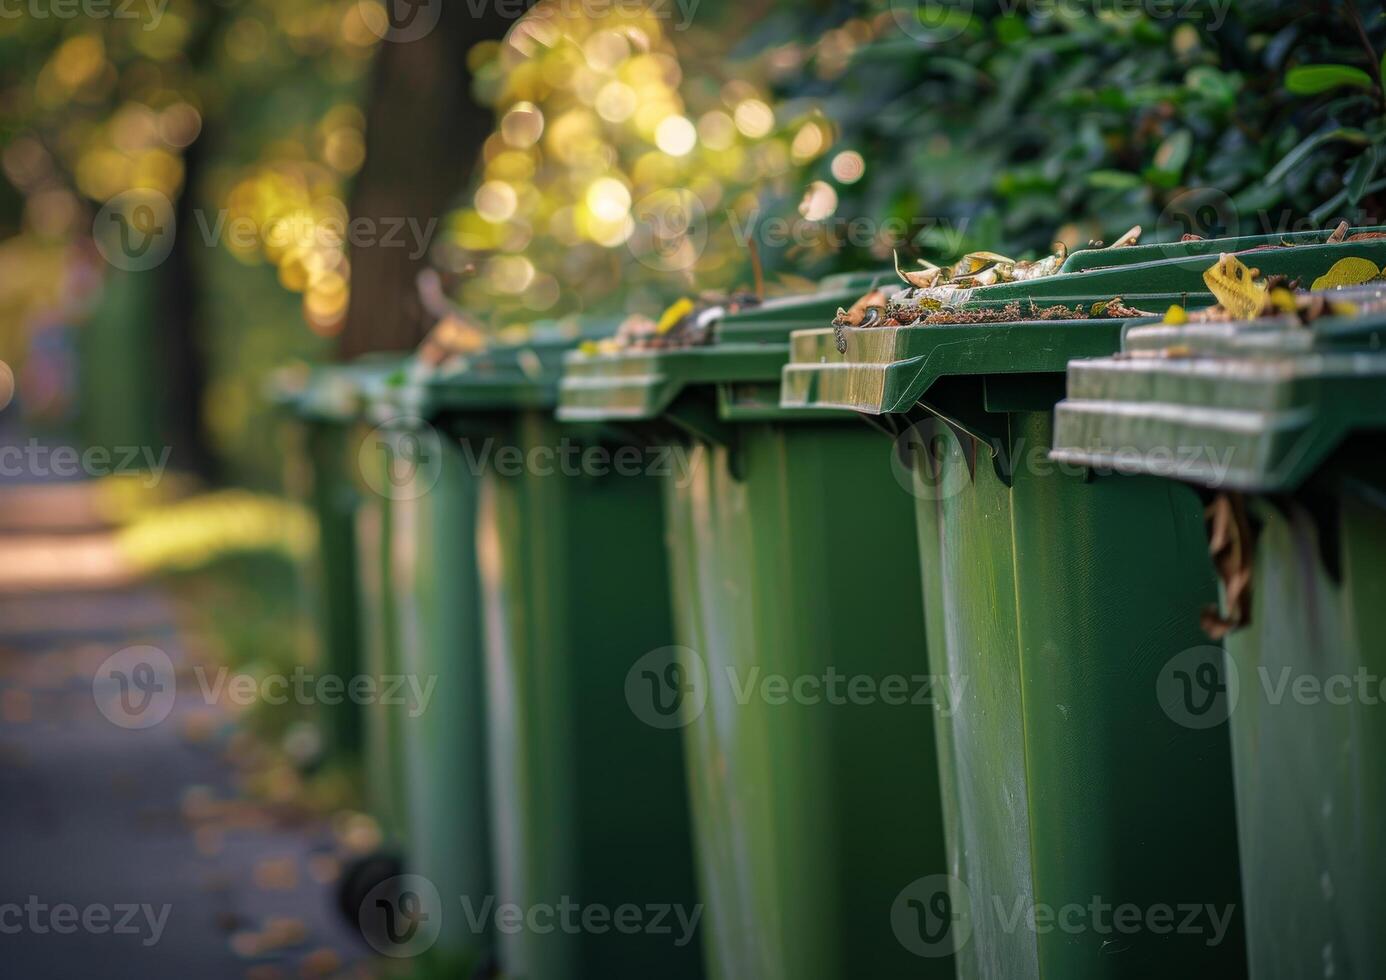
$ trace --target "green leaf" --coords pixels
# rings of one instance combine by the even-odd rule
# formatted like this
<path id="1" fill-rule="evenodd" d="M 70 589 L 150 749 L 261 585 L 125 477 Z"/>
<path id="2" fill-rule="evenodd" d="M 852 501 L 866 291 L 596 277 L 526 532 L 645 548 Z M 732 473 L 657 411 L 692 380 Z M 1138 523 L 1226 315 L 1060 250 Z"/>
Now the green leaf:
<path id="1" fill-rule="evenodd" d="M 1242 87 L 1242 77 L 1237 73 L 1228 73 L 1209 66 L 1196 66 L 1188 71 L 1185 76 L 1185 85 L 1187 89 L 1212 102 L 1227 107 L 1234 105 L 1238 94 Z"/>
<path id="2" fill-rule="evenodd" d="M 1106 169 L 1093 171 L 1087 175 L 1087 183 L 1092 187 L 1117 190 L 1128 190 L 1143 186 L 1140 176 L 1124 171 Z"/>
<path id="3" fill-rule="evenodd" d="M 1154 164 L 1157 169 L 1175 175 L 1181 174 L 1189 158 L 1192 147 L 1192 133 L 1186 129 L 1180 129 L 1164 140 L 1154 154 Z"/>
<path id="4" fill-rule="evenodd" d="M 1353 163 L 1348 169 L 1345 180 L 1348 203 L 1355 206 L 1364 195 L 1367 186 L 1376 172 L 1380 158 L 1380 148 L 1374 144 L 1366 149 Z"/>
<path id="5" fill-rule="evenodd" d="M 1367 135 L 1361 130 L 1349 128 L 1339 128 L 1314 134 L 1304 140 L 1292 149 L 1266 174 L 1261 183 L 1267 186 L 1272 186 L 1277 184 L 1313 151 L 1325 143 L 1337 140 L 1344 140 L 1361 144 L 1369 141 Z"/>
<path id="6" fill-rule="evenodd" d="M 995 23 L 995 32 L 998 39 L 1004 44 L 1013 45 L 1022 43 L 1031 35 L 1024 19 L 1015 15 L 1006 15 L 997 19 Z"/>
<path id="7" fill-rule="evenodd" d="M 1343 189 L 1309 213 L 1309 218 L 1312 225 L 1321 226 L 1331 215 L 1336 214 L 1346 201 L 1347 197 L 1347 190 Z M 1374 194 L 1386 189 L 1386 180 L 1378 180 L 1368 185 L 1365 189 L 1365 194 Z"/>
<path id="8" fill-rule="evenodd" d="M 1366 89 L 1372 88 L 1371 78 L 1365 71 L 1351 66 L 1334 64 L 1303 66 L 1290 69 L 1286 76 L 1286 88 L 1292 93 L 1304 95 L 1318 94 L 1342 86 L 1350 86 Z"/>

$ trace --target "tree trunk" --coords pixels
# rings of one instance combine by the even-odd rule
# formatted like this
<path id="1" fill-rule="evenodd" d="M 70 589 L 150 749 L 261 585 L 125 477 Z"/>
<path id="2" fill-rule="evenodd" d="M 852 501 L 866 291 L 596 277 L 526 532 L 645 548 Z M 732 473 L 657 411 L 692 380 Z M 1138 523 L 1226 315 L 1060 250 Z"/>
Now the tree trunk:
<path id="1" fill-rule="evenodd" d="M 207 378 L 207 357 L 203 346 L 205 329 L 200 306 L 203 284 L 198 266 L 202 244 L 194 232 L 202 178 L 214 123 L 205 112 L 202 131 L 184 153 L 184 183 L 175 205 L 175 225 L 180 231 L 168 260 L 159 268 L 153 329 L 156 348 L 149 354 L 158 368 L 150 373 L 150 379 L 161 378 L 162 392 L 158 395 L 157 418 L 172 451 L 172 465 L 211 482 L 221 476 L 219 464 L 208 444 L 203 407 Z M 205 21 L 199 35 L 189 47 L 189 59 L 195 65 L 206 65 L 223 22 L 223 10 L 215 6 Z"/>
<path id="2" fill-rule="evenodd" d="M 473 78 L 465 60 L 469 48 L 480 41 L 501 38 L 515 22 L 507 4 L 487 4 L 481 16 L 472 16 L 471 4 L 431 0 L 442 5 L 440 21 L 425 37 L 407 42 L 384 40 L 378 52 L 371 95 L 366 109 L 366 161 L 354 187 L 350 208 L 352 219 L 373 221 L 372 244 L 361 240 L 351 245 L 351 301 L 337 350 L 344 360 L 369 352 L 413 349 L 431 325 L 419 302 L 414 280 L 427 263 L 414 230 L 438 232 L 434 221 L 441 218 L 467 184 L 481 146 L 494 124 L 492 111 L 474 100 L 471 90 Z M 387 236 L 390 229 L 412 220 L 399 235 Z"/>

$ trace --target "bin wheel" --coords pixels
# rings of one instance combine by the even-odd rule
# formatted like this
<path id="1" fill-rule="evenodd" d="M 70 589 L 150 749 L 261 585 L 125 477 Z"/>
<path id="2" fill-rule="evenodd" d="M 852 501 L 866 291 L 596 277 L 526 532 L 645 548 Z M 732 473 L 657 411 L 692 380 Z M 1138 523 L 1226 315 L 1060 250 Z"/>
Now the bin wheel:
<path id="1" fill-rule="evenodd" d="M 369 893 L 380 884 L 404 872 L 403 861 L 399 855 L 386 852 L 376 852 L 353 859 L 344 869 L 339 882 L 337 898 L 339 910 L 354 930 L 360 932 L 360 909 Z"/>

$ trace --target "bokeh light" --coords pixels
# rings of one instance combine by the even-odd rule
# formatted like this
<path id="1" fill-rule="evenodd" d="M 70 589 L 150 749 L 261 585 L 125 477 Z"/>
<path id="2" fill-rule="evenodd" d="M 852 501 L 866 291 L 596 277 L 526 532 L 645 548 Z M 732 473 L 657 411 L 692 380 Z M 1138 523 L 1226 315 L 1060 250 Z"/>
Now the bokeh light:
<path id="1" fill-rule="evenodd" d="M 834 178 L 845 184 L 855 183 L 865 175 L 865 161 L 861 154 L 855 151 L 849 150 L 837 154 L 833 159 L 831 165 L 831 172 Z"/>

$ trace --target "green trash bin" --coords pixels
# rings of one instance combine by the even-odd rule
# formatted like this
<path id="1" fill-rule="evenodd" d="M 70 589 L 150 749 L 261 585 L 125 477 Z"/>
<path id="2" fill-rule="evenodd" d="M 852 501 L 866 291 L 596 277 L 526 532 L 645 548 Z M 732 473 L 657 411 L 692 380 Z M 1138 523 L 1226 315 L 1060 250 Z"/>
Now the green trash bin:
<path id="1" fill-rule="evenodd" d="M 1192 491 L 1155 480 L 1091 481 L 1048 463 L 1053 405 L 1062 395 L 1064 369 L 1071 358 L 1109 353 L 1119 348 L 1122 320 L 1083 319 L 845 329 L 846 353 L 839 353 L 833 329 L 798 330 L 781 383 L 785 407 L 849 409 L 881 417 L 915 502 L 928 649 L 933 672 L 966 684 L 960 707 L 937 728 L 951 878 L 931 900 L 950 915 L 960 977 L 1002 980 L 1242 975 L 1244 962 L 1228 744 L 1222 731 L 1193 731 L 1175 724 L 1147 696 L 1163 663 L 1176 652 L 1206 643 L 1195 611 L 1216 594 L 1203 540 L 1201 506 Z M 1127 281 L 1121 294 L 1158 295 Z M 1111 297 L 1077 296 L 1083 306 Z"/>
<path id="2" fill-rule="evenodd" d="M 408 679 L 426 676 L 401 665 L 393 583 L 401 564 L 388 553 L 394 539 L 388 534 L 395 486 L 391 481 L 389 442 L 399 436 L 371 419 L 408 363 L 402 355 L 369 355 L 349 364 L 318 367 L 304 375 L 287 372 L 276 378 L 270 396 L 298 422 L 290 430 L 286 456 L 287 484 L 313 508 L 319 528 L 319 548 L 307 576 L 315 616 L 320 670 L 341 680 L 331 701 L 321 704 L 331 760 L 361 771 L 367 810 L 380 827 L 381 846 L 357 857 L 344 868 L 338 884 L 338 903 L 344 916 L 373 940 L 370 916 L 363 914 L 404 870 L 407 851 L 410 867 L 421 861 L 446 869 L 434 873 L 442 879 L 456 863 L 437 860 L 438 841 L 445 850 L 466 835 L 453 830 L 451 812 L 417 804 L 455 763 L 451 758 L 428 776 L 410 765 L 432 757 L 407 743 L 412 705 Z M 429 687 L 429 699 L 446 692 Z M 471 962 L 456 956 L 449 963 Z M 456 739 L 445 750 L 456 752 Z M 453 680 L 455 671 L 439 676 Z"/>
<path id="3" fill-rule="evenodd" d="M 388 497 L 365 491 L 356 510 L 357 579 L 360 592 L 360 636 L 364 674 L 376 678 L 397 673 L 397 629 L 391 580 L 391 502 Z M 363 711 L 366 806 L 378 822 L 383 839 L 397 848 L 404 826 L 403 749 L 397 714 L 385 710 L 382 704 L 368 704 Z M 359 453 L 369 427 L 360 427 L 354 439 L 363 485 L 387 483 L 388 458 L 379 446 L 363 458 Z M 389 441 L 378 433 L 371 442 Z"/>
<path id="4" fill-rule="evenodd" d="M 84 444 L 115 449 L 122 446 L 160 447 L 169 444 L 169 389 L 147 380 L 173 368 L 164 362 L 164 350 L 157 327 L 161 313 L 157 278 L 151 274 L 108 268 L 97 301 L 77 334 L 78 428 Z"/>
<path id="5" fill-rule="evenodd" d="M 1058 405 L 1053 457 L 1067 462 L 1185 480 L 1203 489 L 1222 530 L 1215 537 L 1224 573 L 1223 607 L 1212 622 L 1225 630 L 1227 659 L 1189 654 L 1164 664 L 1160 687 L 1142 692 L 1192 729 L 1230 722 L 1250 967 L 1254 980 L 1314 976 L 1361 978 L 1377 975 L 1386 953 L 1380 925 L 1386 915 L 1386 848 L 1379 828 L 1386 817 L 1386 779 L 1374 751 L 1386 745 L 1386 717 L 1381 704 L 1386 647 L 1386 454 L 1386 314 L 1378 310 L 1365 316 L 1322 318 L 1307 328 L 1278 321 L 1132 329 L 1120 357 L 1073 362 L 1069 369 L 1068 398 Z"/>
<path id="6" fill-rule="evenodd" d="M 627 424 L 688 461 L 663 477 L 679 649 L 634 665 L 632 709 L 654 727 L 683 730 L 689 770 L 709 976 L 726 979 L 807 980 L 848 977 L 952 977 L 948 948 L 897 940 L 897 921 L 911 918 L 921 889 L 947 873 L 933 742 L 934 710 L 947 711 L 947 692 L 933 691 L 921 645 L 923 620 L 910 500 L 893 478 L 886 449 L 871 429 L 849 413 L 827 416 L 778 408 L 778 379 L 793 328 L 822 322 L 886 275 L 828 279 L 815 294 L 770 301 L 729 314 L 711 310 L 696 316 L 713 334 L 705 346 L 570 354 L 563 379 L 559 419 Z"/>
<path id="7" fill-rule="evenodd" d="M 385 805 L 392 839 L 398 841 L 405 875 L 395 890 L 414 893 L 435 924 L 401 942 L 369 908 L 363 910 L 369 941 L 389 954 L 414 957 L 414 976 L 469 976 L 486 965 L 494 950 L 489 930 L 470 926 L 457 903 L 461 896 L 492 893 L 488 802 L 484 667 L 476 559 L 476 488 L 458 448 L 400 406 L 407 379 L 420 369 L 412 360 L 367 392 L 369 404 L 355 459 L 372 502 L 367 506 L 370 576 L 369 588 L 376 688 L 377 753 L 389 774 L 375 782 L 378 795 L 391 794 Z"/>
<path id="8" fill-rule="evenodd" d="M 494 920 L 500 969 L 506 977 L 552 980 L 653 975 L 691 978 L 701 974 L 696 900 L 679 734 L 647 728 L 628 710 L 624 691 L 629 666 L 645 653 L 670 645 L 669 605 L 658 484 L 647 476 L 623 475 L 601 462 L 631 445 L 618 430 L 560 424 L 553 416 L 562 355 L 583 338 L 574 324 L 537 327 L 526 342 L 495 347 L 409 385 L 403 404 L 428 424 L 461 465 L 445 472 L 429 496 L 470 495 L 476 509 L 476 559 L 484 624 L 494 893 L 449 897 L 448 912 Z"/>
<path id="9" fill-rule="evenodd" d="M 326 674 L 347 680 L 360 674 L 364 662 L 360 637 L 361 607 L 357 572 L 356 513 L 363 497 L 353 448 L 354 428 L 363 410 L 362 383 L 397 369 L 400 357 L 367 357 L 348 365 L 324 366 L 309 370 L 286 369 L 272 380 L 269 395 L 290 423 L 286 428 L 285 487 L 310 509 L 317 522 L 318 546 L 304 577 L 316 642 L 316 666 Z M 359 764 L 363 742 L 363 709 L 346 696 L 337 703 L 322 706 L 326 753 L 331 762 L 354 769 Z"/>

